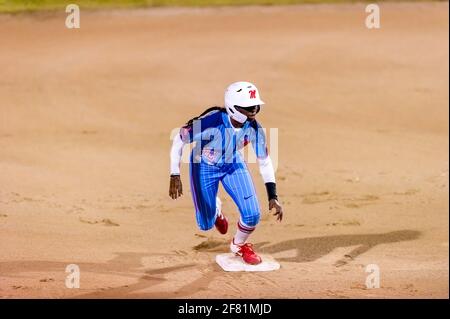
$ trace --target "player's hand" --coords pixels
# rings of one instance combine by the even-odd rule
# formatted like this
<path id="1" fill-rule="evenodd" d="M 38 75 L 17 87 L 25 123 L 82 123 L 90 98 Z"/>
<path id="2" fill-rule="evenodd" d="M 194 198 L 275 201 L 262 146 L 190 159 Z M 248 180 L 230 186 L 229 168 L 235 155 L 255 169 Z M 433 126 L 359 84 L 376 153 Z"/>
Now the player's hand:
<path id="1" fill-rule="evenodd" d="M 271 199 L 269 202 L 269 211 L 271 211 L 274 207 L 276 211 L 274 214 L 274 216 L 277 216 L 277 220 L 281 222 L 282 221 L 283 213 L 283 209 L 281 205 L 278 201 L 277 199 Z"/>
<path id="2" fill-rule="evenodd" d="M 169 196 L 173 199 L 177 199 L 178 197 L 182 196 L 182 184 L 181 179 L 179 175 L 172 175 L 170 178 Z"/>

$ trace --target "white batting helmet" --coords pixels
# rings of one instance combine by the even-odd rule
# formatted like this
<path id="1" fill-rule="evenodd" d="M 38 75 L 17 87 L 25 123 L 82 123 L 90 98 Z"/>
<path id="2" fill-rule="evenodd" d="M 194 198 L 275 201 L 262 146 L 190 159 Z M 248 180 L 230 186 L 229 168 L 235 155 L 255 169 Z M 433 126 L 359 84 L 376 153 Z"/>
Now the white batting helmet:
<path id="1" fill-rule="evenodd" d="M 232 118 L 240 123 L 244 123 L 247 119 L 247 116 L 241 113 L 237 110 L 235 106 L 243 107 L 243 108 L 257 105 L 261 105 L 265 103 L 260 99 L 259 92 L 255 85 L 249 82 L 235 82 L 228 86 L 225 92 L 225 107 L 228 113 Z"/>

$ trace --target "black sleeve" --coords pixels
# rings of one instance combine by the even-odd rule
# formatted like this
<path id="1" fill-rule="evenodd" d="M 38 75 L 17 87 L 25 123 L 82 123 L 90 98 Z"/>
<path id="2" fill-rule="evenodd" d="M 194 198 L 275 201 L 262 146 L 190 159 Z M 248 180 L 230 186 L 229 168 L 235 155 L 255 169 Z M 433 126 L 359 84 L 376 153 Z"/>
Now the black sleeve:
<path id="1" fill-rule="evenodd" d="M 269 183 L 265 183 L 266 188 L 269 202 L 271 199 L 275 199 L 277 200 L 278 198 L 276 190 L 276 183 L 272 182 L 267 182 Z"/>

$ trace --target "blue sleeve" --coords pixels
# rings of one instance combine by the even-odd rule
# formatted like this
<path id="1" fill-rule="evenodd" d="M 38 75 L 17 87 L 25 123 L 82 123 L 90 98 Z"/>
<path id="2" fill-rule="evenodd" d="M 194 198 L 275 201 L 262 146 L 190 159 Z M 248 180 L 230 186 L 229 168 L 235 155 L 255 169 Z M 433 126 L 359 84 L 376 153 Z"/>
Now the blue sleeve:
<path id="1" fill-rule="evenodd" d="M 254 121 L 250 127 L 251 132 L 250 133 L 250 140 L 252 144 L 253 148 L 258 159 L 263 159 L 267 157 L 268 155 L 268 151 L 266 137 L 265 133 L 262 127 L 258 122 Z"/>
<path id="2" fill-rule="evenodd" d="M 184 143 L 192 143 L 193 141 L 197 141 L 202 139 L 202 133 L 206 130 L 213 127 L 218 127 L 221 123 L 222 118 L 220 111 L 213 111 L 193 121 L 193 124 L 189 126 L 183 126 L 180 130 L 180 137 Z"/>
<path id="3" fill-rule="evenodd" d="M 182 143 L 188 144 L 192 143 L 193 139 L 193 127 L 192 125 L 190 126 L 184 126 L 180 128 L 180 132 L 179 132 L 181 140 L 184 142 Z"/>

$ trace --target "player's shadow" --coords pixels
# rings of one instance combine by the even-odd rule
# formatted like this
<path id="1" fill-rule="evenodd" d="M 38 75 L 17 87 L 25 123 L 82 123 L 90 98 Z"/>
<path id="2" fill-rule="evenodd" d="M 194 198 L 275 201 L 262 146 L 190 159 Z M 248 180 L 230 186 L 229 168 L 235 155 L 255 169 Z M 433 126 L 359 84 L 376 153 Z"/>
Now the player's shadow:
<path id="1" fill-rule="evenodd" d="M 340 266 L 350 261 L 374 247 L 381 244 L 386 244 L 417 239 L 420 235 L 420 231 L 410 230 L 400 230 L 386 233 L 376 234 L 336 235 L 332 236 L 314 237 L 289 240 L 273 244 L 268 244 L 268 242 L 256 243 L 255 248 L 262 253 L 275 254 L 294 250 L 296 255 L 292 257 L 276 258 L 280 261 L 301 263 L 314 261 L 330 253 L 335 249 L 341 247 L 345 247 L 358 246 L 341 258 L 335 265 Z"/>
<path id="2" fill-rule="evenodd" d="M 82 279 L 86 273 L 93 273 L 97 275 L 110 275 L 134 279 L 130 284 L 112 287 L 92 288 L 90 292 L 83 289 L 84 283 L 81 279 L 80 289 L 69 289 L 73 298 L 155 298 L 174 297 L 174 293 L 166 294 L 164 292 L 144 293 L 139 293 L 140 290 L 147 289 L 160 284 L 168 280 L 166 276 L 171 273 L 187 270 L 193 268 L 197 268 L 197 264 L 193 263 L 180 263 L 173 266 L 147 269 L 143 268 L 142 259 L 149 257 L 171 255 L 169 254 L 161 254 L 127 253 L 116 253 L 115 257 L 105 263 L 77 262 L 72 261 L 68 262 L 46 261 L 33 260 L 23 261 L 4 261 L 0 262 L 0 274 L 12 278 L 28 278 L 27 273 L 45 273 L 43 280 L 49 280 L 59 282 L 60 288 L 65 286 L 64 280 L 54 278 L 69 275 L 65 271 L 68 264 L 76 264 L 79 268 Z M 14 289 L 19 289 L 23 286 L 14 286 Z"/>
<path id="3" fill-rule="evenodd" d="M 223 272 L 214 264 L 200 266 L 192 262 L 182 262 L 188 261 L 189 255 L 178 264 L 168 267 L 145 269 L 142 263 L 142 258 L 153 257 L 161 254 L 125 253 L 117 253 L 114 258 L 105 263 L 76 263 L 80 268 L 81 273 L 88 272 L 103 275 L 110 275 L 121 276 L 135 279 L 125 285 L 112 287 L 94 288 L 81 294 L 74 293 L 73 297 L 78 298 L 177 298 L 191 295 L 199 291 L 208 289 L 209 284 L 219 277 L 223 276 Z M 280 261 L 301 263 L 313 261 L 332 252 L 336 248 L 358 246 L 339 261 L 336 266 L 344 264 L 377 245 L 386 244 L 417 239 L 421 232 L 410 230 L 402 230 L 387 233 L 377 234 L 343 235 L 303 238 L 285 241 L 273 244 L 266 242 L 259 243 L 255 245 L 259 252 L 273 254 L 294 250 L 296 255 L 288 258 L 276 258 Z M 0 262 L 0 273 L 9 277 L 23 277 L 27 273 L 40 272 L 61 277 L 67 265 L 74 262 L 35 261 L 8 261 Z M 148 291 L 148 289 L 168 281 L 167 274 L 191 270 L 200 271 L 201 276 L 194 280 L 189 282 L 175 290 L 168 288 L 155 291 Z M 229 241 L 217 241 L 218 245 L 198 245 L 194 250 L 206 252 L 228 252 Z M 64 285 L 63 281 L 59 284 Z"/>

